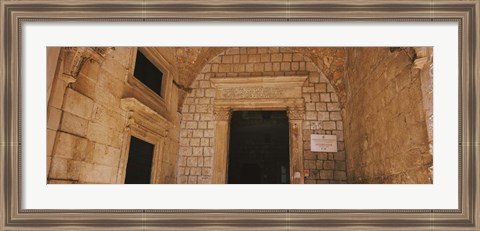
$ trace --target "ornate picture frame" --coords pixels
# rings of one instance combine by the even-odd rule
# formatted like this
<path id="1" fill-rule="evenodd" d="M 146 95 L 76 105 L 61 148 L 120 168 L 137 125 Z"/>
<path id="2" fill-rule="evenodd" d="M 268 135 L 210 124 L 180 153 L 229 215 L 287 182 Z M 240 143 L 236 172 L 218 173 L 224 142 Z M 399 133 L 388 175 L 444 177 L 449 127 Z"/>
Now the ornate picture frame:
<path id="1" fill-rule="evenodd" d="M 480 209 L 478 181 L 480 163 L 479 152 L 479 122 L 480 56 L 479 28 L 480 22 L 480 0 L 410 1 L 294 1 L 212 1 L 208 2 L 184 1 L 97 1 L 81 0 L 66 3 L 50 0 L 29 1 L 9 0 L 0 2 L 1 22 L 1 40 L 0 97 L 1 104 L 0 117 L 0 201 L 0 228 L 4 230 L 31 229 L 99 229 L 116 228 L 136 230 L 140 229 L 227 230 L 253 228 L 262 229 L 319 230 L 346 229 L 350 230 L 365 229 L 381 230 L 396 229 L 447 229 L 476 230 L 480 229 L 479 215 Z M 22 208 L 21 163 L 22 159 L 21 98 L 21 88 L 22 24 L 31 21 L 45 22 L 60 21 L 83 22 L 87 21 L 120 22 L 128 21 L 147 22 L 163 21 L 167 22 L 186 21 L 204 22 L 211 21 L 239 21 L 243 22 L 272 21 L 307 21 L 330 22 L 335 21 L 350 22 L 367 21 L 390 22 L 436 22 L 449 21 L 459 23 L 459 105 L 460 109 L 459 176 L 459 208 L 450 210 L 429 209 L 415 210 L 298 210 L 292 209 L 266 210 L 147 210 L 143 209 L 123 210 L 64 210 L 50 209 L 34 210 Z"/>

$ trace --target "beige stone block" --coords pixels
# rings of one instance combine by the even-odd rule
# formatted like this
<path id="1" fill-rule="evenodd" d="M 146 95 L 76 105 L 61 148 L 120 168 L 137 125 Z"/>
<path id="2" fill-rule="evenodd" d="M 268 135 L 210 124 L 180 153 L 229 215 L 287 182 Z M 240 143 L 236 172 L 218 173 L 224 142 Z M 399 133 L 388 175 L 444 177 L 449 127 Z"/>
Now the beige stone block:
<path id="1" fill-rule="evenodd" d="M 201 120 L 204 121 L 212 121 L 213 119 L 213 115 L 208 113 L 201 113 L 200 116 Z"/>
<path id="2" fill-rule="evenodd" d="M 203 154 L 203 149 L 202 147 L 198 147 L 199 146 L 199 142 L 198 141 L 198 145 L 191 145 L 193 146 L 197 146 L 195 147 L 193 147 L 193 156 L 202 156 Z M 195 139 L 199 141 L 199 138 Z"/>
<path id="3" fill-rule="evenodd" d="M 340 111 L 340 104 L 338 103 L 327 103 L 327 110 L 330 111 Z"/>
<path id="4" fill-rule="evenodd" d="M 204 147 L 203 150 L 203 155 L 206 156 L 212 156 L 213 154 L 213 148 L 211 147 Z"/>
<path id="5" fill-rule="evenodd" d="M 272 54 L 271 57 L 271 62 L 281 62 L 283 60 L 283 56 L 280 52 L 280 54 Z"/>
<path id="6" fill-rule="evenodd" d="M 203 132 L 203 130 L 194 130 L 193 133 L 193 137 L 200 137 L 198 138 L 204 137 Z"/>
<path id="7" fill-rule="evenodd" d="M 127 69 L 120 63 L 113 59 L 106 59 L 102 64 L 101 69 L 99 73 L 106 72 L 107 72 L 114 78 L 120 81 L 125 81 L 127 77 L 128 73 Z"/>
<path id="8" fill-rule="evenodd" d="M 77 81 L 72 84 L 72 88 L 82 94 L 92 99 L 94 99 L 96 95 L 96 91 L 97 87 L 96 86 L 98 77 L 98 73 L 95 77 L 95 80 L 93 80 L 87 77 L 83 76 L 78 77 L 77 80 Z"/>
<path id="9" fill-rule="evenodd" d="M 191 156 L 193 153 L 193 148 L 191 147 L 180 147 L 179 152 L 181 156 Z"/>
<path id="10" fill-rule="evenodd" d="M 336 152 L 338 153 L 334 153 L 334 160 L 339 161 L 344 161 L 345 159 L 345 152 Z"/>
<path id="11" fill-rule="evenodd" d="M 187 160 L 187 166 L 190 167 L 196 167 L 198 163 L 198 157 L 195 157 L 191 156 L 193 157 L 188 157 Z"/>
<path id="12" fill-rule="evenodd" d="M 212 72 L 218 72 L 219 70 L 219 64 L 212 64 L 211 69 Z"/>
<path id="13" fill-rule="evenodd" d="M 231 72 L 232 68 L 232 65 L 230 64 L 219 64 L 218 72 Z"/>
<path id="14" fill-rule="evenodd" d="M 200 120 L 200 114 L 199 113 L 195 113 L 194 115 L 194 119 L 192 119 L 196 121 Z"/>
<path id="15" fill-rule="evenodd" d="M 204 121 L 200 121 L 202 122 L 198 122 L 198 128 L 201 129 L 207 129 L 208 123 Z"/>
<path id="16" fill-rule="evenodd" d="M 306 114 L 306 120 L 313 120 L 311 121 L 317 120 L 317 112 L 311 112 L 307 111 Z"/>
<path id="17" fill-rule="evenodd" d="M 188 121 L 186 124 L 186 128 L 189 129 L 197 129 L 198 125 L 197 122 L 193 121 Z"/>
<path id="18" fill-rule="evenodd" d="M 80 117 L 87 119 L 90 119 L 92 113 L 94 102 L 89 98 L 70 88 L 67 88 L 65 95 L 65 101 L 63 106 L 63 110 L 73 114 Z"/>
<path id="19" fill-rule="evenodd" d="M 257 54 L 253 54 L 255 55 L 248 55 L 248 62 L 251 63 L 256 63 L 261 61 L 261 55 Z"/>
<path id="20" fill-rule="evenodd" d="M 329 102 L 331 101 L 330 97 L 330 93 L 321 93 L 320 96 L 320 101 L 323 102 Z"/>
<path id="21" fill-rule="evenodd" d="M 117 98 L 121 98 L 125 90 L 126 84 L 125 86 L 125 81 L 121 80 L 118 80 L 114 78 L 109 74 L 105 72 L 101 72 L 98 77 L 98 80 L 96 85 L 95 86 L 95 93 L 99 92 L 100 91 L 108 92 L 109 93 Z"/>
<path id="22" fill-rule="evenodd" d="M 315 104 L 316 106 L 316 110 L 319 111 L 327 111 L 327 107 L 326 103 L 317 103 Z"/>
<path id="23" fill-rule="evenodd" d="M 101 69 L 101 65 L 97 62 L 91 61 L 87 62 L 85 62 L 81 69 L 79 73 L 79 77 L 81 77 L 77 79 L 77 83 L 79 79 L 88 79 L 95 82 L 96 81 Z"/>
<path id="24" fill-rule="evenodd" d="M 214 129 L 215 127 L 215 122 L 213 121 L 209 121 L 208 124 L 208 129 Z"/>
<path id="25" fill-rule="evenodd" d="M 240 55 L 240 63 L 247 63 L 248 61 L 248 55 Z"/>
<path id="26" fill-rule="evenodd" d="M 306 103 L 306 111 L 315 111 L 316 110 L 315 107 L 315 103 Z"/>
<path id="27" fill-rule="evenodd" d="M 226 63 L 230 64 L 228 63 L 233 63 L 233 56 L 229 55 L 225 55 L 223 56 L 222 57 L 222 63 Z"/>
<path id="28" fill-rule="evenodd" d="M 261 54 L 260 61 L 263 62 L 270 62 L 270 54 Z"/>
<path id="29" fill-rule="evenodd" d="M 316 66 L 311 62 L 307 62 L 306 65 L 306 70 L 312 72 L 318 72 L 318 70 Z"/>
<path id="30" fill-rule="evenodd" d="M 330 170 L 334 169 L 335 162 L 333 161 L 323 161 L 323 169 Z"/>
<path id="31" fill-rule="evenodd" d="M 225 53 L 225 54 L 229 55 L 233 55 L 240 54 L 240 49 L 238 48 L 230 48 L 226 50 Z"/>
<path id="32" fill-rule="evenodd" d="M 280 71 L 281 67 L 281 64 L 279 63 L 273 63 L 273 71 L 277 72 Z"/>
<path id="33" fill-rule="evenodd" d="M 189 176 L 188 179 L 188 184 L 197 184 L 197 176 Z"/>
<path id="34" fill-rule="evenodd" d="M 309 75 L 309 82 L 312 83 L 319 83 L 320 81 L 320 76 L 319 72 L 315 71 L 316 72 L 310 72 Z"/>
<path id="35" fill-rule="evenodd" d="M 290 53 L 284 53 L 283 56 L 283 62 L 291 62 L 292 60 L 292 54 Z"/>
<path id="36" fill-rule="evenodd" d="M 202 168 L 202 175 L 205 176 L 211 176 L 212 174 L 212 172 L 211 168 L 204 168 L 206 167 Z"/>
<path id="37" fill-rule="evenodd" d="M 204 81 L 199 81 L 199 87 L 202 88 L 208 88 L 212 87 L 210 85 L 210 81 L 202 80 Z"/>
<path id="38" fill-rule="evenodd" d="M 319 94 L 315 93 L 316 94 L 311 94 L 310 97 L 311 101 L 314 102 L 319 102 L 320 100 Z"/>
<path id="39" fill-rule="evenodd" d="M 316 84 L 315 85 L 315 92 L 323 93 L 327 92 L 327 84 L 325 83 L 318 83 Z"/>
<path id="40" fill-rule="evenodd" d="M 69 179 L 68 173 L 67 168 L 68 170 L 68 159 L 66 159 L 58 157 L 53 157 L 51 161 L 50 170 L 48 177 L 48 178 L 61 179 Z"/>
<path id="41" fill-rule="evenodd" d="M 257 48 L 252 47 L 248 47 L 247 50 L 247 54 L 257 54 Z"/>
<path id="42" fill-rule="evenodd" d="M 55 148 L 52 154 L 57 157 L 61 157 L 67 159 L 83 160 L 85 157 L 88 141 L 84 138 L 63 132 L 58 132 L 57 137 L 55 144 Z"/>
<path id="43" fill-rule="evenodd" d="M 293 61 L 295 62 L 300 61 L 304 61 L 304 59 L 302 55 L 295 53 L 294 55 L 293 53 L 292 60 Z"/>
<path id="44" fill-rule="evenodd" d="M 245 72 L 246 68 L 245 64 L 234 64 L 233 69 L 234 72 Z"/>
<path id="45" fill-rule="evenodd" d="M 56 142 L 56 136 L 57 132 L 53 130 L 47 129 L 47 155 L 48 157 L 52 156 L 53 152 L 54 143 Z"/>
<path id="46" fill-rule="evenodd" d="M 211 101 L 211 99 L 209 98 L 201 98 L 198 100 L 198 104 L 201 105 L 205 105 L 203 106 L 207 105 L 210 105 Z M 198 110 L 198 106 L 197 104 L 197 108 Z M 196 111 L 199 112 L 201 111 Z"/>
<path id="47" fill-rule="evenodd" d="M 92 122 L 100 123 L 105 126 L 114 129 L 119 132 L 123 132 L 124 128 L 126 125 L 126 118 L 123 111 L 119 109 L 115 111 L 99 105 L 95 104 L 92 116 Z"/>
<path id="48" fill-rule="evenodd" d="M 93 146 L 93 148 L 92 152 L 88 153 L 87 152 L 87 156 L 86 161 L 91 162 L 89 163 L 104 165 L 114 167 L 118 167 L 120 156 L 120 149 L 111 147 L 101 144 L 92 142 Z"/>
<path id="49" fill-rule="evenodd" d="M 195 96 L 198 97 L 204 97 L 205 94 L 205 90 L 203 89 L 197 89 L 193 90 L 195 91 Z"/>
<path id="50" fill-rule="evenodd" d="M 123 133 L 121 133 L 112 128 L 106 127 L 99 123 L 96 123 L 90 122 L 88 126 L 87 137 L 90 141 L 93 141 L 111 146 L 118 148 L 120 148 L 122 143 L 123 137 Z"/>
<path id="51" fill-rule="evenodd" d="M 302 90 L 303 93 L 313 93 L 314 91 L 314 87 L 303 87 Z"/>
<path id="52" fill-rule="evenodd" d="M 204 132 L 204 137 L 206 137 L 210 138 L 214 137 L 214 130 L 210 129 L 206 130 Z"/>
<path id="53" fill-rule="evenodd" d="M 316 160 L 305 160 L 304 163 L 304 168 L 307 169 L 315 169 L 316 167 Z"/>
<path id="54" fill-rule="evenodd" d="M 182 118 L 184 121 L 188 121 L 193 120 L 193 115 L 195 114 L 191 113 L 184 113 L 186 114 L 182 114 Z"/>
<path id="55" fill-rule="evenodd" d="M 60 126 L 60 130 L 65 132 L 84 137 L 86 136 L 88 127 L 88 120 L 79 117 L 67 112 L 63 113 L 62 121 Z"/>
<path id="56" fill-rule="evenodd" d="M 109 166 L 94 164 L 87 163 L 83 163 L 81 167 L 80 180 L 86 183 L 103 183 L 105 184 L 110 183 L 114 183 L 112 180 L 112 175 L 116 174 L 115 168 Z"/>
<path id="57" fill-rule="evenodd" d="M 299 63 L 295 62 L 292 62 L 291 65 L 291 70 L 294 71 L 298 71 L 299 69 Z"/>
<path id="58" fill-rule="evenodd" d="M 334 171 L 334 179 L 337 180 L 342 180 L 342 181 L 346 180 L 346 172 L 344 171 Z"/>
<path id="59" fill-rule="evenodd" d="M 330 119 L 333 120 L 342 120 L 342 118 L 340 112 L 330 112 Z"/>
<path id="60" fill-rule="evenodd" d="M 233 63 L 240 63 L 240 55 L 234 55 L 233 58 Z"/>
<path id="61" fill-rule="evenodd" d="M 263 72 L 265 70 L 264 65 L 263 63 L 258 63 L 254 64 L 254 71 L 257 72 Z"/>
<path id="62" fill-rule="evenodd" d="M 281 71 L 291 71 L 291 67 L 290 62 L 282 62 L 281 65 Z"/>
<path id="63" fill-rule="evenodd" d="M 254 72 L 254 64 L 246 64 L 245 68 L 246 66 L 246 72 Z"/>
<path id="64" fill-rule="evenodd" d="M 62 111 L 54 107 L 49 106 L 47 112 L 48 110 L 47 119 L 47 128 L 50 129 L 54 130 L 58 130 L 60 122 Z"/>
<path id="65" fill-rule="evenodd" d="M 320 179 L 324 180 L 333 179 L 333 171 L 331 170 L 320 170 Z"/>
<path id="66" fill-rule="evenodd" d="M 323 124 L 323 130 L 335 130 L 336 128 L 336 123 L 333 121 L 324 121 Z"/>
<path id="67" fill-rule="evenodd" d="M 326 121 L 331 119 L 330 118 L 329 112 L 318 112 L 318 120 L 322 121 Z"/>
<path id="68" fill-rule="evenodd" d="M 333 93 L 331 93 L 331 102 L 338 102 L 338 99 L 337 94 Z"/>
<path id="69" fill-rule="evenodd" d="M 206 89 L 205 92 L 205 96 L 208 97 L 214 97 L 216 96 L 216 92 L 215 89 Z"/>

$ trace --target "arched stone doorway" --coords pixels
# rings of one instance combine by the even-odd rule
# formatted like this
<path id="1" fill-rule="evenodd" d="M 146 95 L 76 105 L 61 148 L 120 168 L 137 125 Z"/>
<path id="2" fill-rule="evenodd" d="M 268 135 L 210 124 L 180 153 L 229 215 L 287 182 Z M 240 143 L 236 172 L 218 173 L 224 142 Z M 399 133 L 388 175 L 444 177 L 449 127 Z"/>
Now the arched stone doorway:
<path id="1" fill-rule="evenodd" d="M 299 53 L 287 48 L 230 48 L 207 63 L 191 86 L 192 90 L 187 96 L 182 108 L 182 117 L 180 133 L 180 147 L 177 177 L 177 183 L 226 183 L 226 164 L 228 149 L 228 133 L 230 113 L 235 110 L 288 110 L 290 129 L 290 175 L 292 183 L 341 183 L 346 181 L 345 164 L 345 155 L 343 139 L 343 124 L 337 94 L 327 79 L 313 62 Z M 310 148 L 310 137 L 312 133 L 337 135 L 339 151 L 335 153 L 311 153 Z"/>

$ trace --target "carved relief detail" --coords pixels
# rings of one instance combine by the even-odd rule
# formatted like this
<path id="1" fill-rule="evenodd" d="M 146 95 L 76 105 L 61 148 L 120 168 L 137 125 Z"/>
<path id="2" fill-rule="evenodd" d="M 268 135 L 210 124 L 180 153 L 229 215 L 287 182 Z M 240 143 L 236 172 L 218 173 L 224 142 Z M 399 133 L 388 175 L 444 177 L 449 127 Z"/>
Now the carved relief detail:
<path id="1" fill-rule="evenodd" d="M 91 48 L 85 47 L 64 47 L 64 74 L 72 77 L 76 79 L 82 68 L 84 64 L 88 61 L 100 62 L 104 60 L 102 59 L 115 48 L 111 47 L 95 47 Z"/>
<path id="2" fill-rule="evenodd" d="M 229 121 L 231 116 L 231 111 L 229 109 L 225 109 L 223 108 L 219 109 L 217 108 L 214 113 L 216 121 Z"/>
<path id="3" fill-rule="evenodd" d="M 304 120 L 305 112 L 303 108 L 288 108 L 287 115 L 290 120 Z"/>
<path id="4" fill-rule="evenodd" d="M 256 88 L 228 88 L 224 89 L 223 96 L 228 99 L 250 98 L 278 98 L 282 96 L 283 95 L 281 90 L 277 88 L 276 88 L 254 87 Z"/>

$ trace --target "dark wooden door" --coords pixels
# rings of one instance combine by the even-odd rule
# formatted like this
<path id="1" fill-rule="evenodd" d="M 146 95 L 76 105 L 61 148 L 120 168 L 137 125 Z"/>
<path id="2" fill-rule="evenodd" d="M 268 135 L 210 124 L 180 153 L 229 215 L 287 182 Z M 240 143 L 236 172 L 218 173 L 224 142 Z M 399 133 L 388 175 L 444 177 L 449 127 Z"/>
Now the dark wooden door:
<path id="1" fill-rule="evenodd" d="M 154 149 L 154 145 L 144 141 L 132 136 L 131 139 L 128 159 L 126 173 L 125 184 L 149 184 L 150 182 Z"/>

